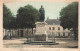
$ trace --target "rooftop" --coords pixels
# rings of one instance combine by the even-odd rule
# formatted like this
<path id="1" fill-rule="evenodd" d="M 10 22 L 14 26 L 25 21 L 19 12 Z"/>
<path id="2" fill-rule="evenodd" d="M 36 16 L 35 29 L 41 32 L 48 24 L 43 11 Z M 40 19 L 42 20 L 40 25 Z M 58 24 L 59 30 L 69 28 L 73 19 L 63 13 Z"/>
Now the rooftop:
<path id="1" fill-rule="evenodd" d="M 60 25 L 60 22 L 62 22 L 58 19 L 49 19 L 49 16 L 45 22 L 49 25 L 54 25 L 52 24 L 56 25 Z"/>

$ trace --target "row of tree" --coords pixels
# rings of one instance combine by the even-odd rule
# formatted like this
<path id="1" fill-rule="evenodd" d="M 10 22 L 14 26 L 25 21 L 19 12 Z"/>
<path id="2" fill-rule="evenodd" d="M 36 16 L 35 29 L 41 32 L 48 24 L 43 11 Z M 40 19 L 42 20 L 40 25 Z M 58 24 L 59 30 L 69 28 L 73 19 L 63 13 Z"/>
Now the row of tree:
<path id="1" fill-rule="evenodd" d="M 72 28 L 74 32 L 74 36 L 76 41 L 78 38 L 78 2 L 74 2 L 65 7 L 60 11 L 60 16 L 61 26 L 63 26 L 64 30 L 66 28 L 71 29 Z"/>
<path id="2" fill-rule="evenodd" d="M 17 12 L 17 16 L 16 14 L 17 17 L 14 17 L 14 14 L 13 16 L 10 10 L 10 9 L 7 8 L 6 5 L 3 5 L 3 28 L 10 29 L 23 28 L 21 29 L 26 28 L 31 28 L 35 27 L 35 22 L 37 21 L 38 17 L 38 10 L 32 6 L 31 5 L 27 5 L 23 7 L 20 7 Z"/>
<path id="3" fill-rule="evenodd" d="M 33 29 L 35 26 L 35 22 L 39 19 L 38 16 L 39 18 L 38 10 L 31 5 L 27 5 L 23 7 L 21 7 L 18 9 L 16 17 L 14 17 L 14 14 L 13 16 L 9 8 L 8 9 L 4 3 L 3 8 L 3 28 L 11 30 L 12 29 L 23 29 L 28 28 L 26 29 L 31 28 L 32 28 L 32 35 L 33 33 Z M 11 38 L 11 33 L 10 35 L 10 40 Z"/>

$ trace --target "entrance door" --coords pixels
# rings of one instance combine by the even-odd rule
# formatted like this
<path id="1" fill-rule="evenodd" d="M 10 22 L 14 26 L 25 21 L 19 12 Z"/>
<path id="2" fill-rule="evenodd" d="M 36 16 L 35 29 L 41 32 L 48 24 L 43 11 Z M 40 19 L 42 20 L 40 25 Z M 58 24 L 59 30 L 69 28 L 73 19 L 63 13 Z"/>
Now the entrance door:
<path id="1" fill-rule="evenodd" d="M 20 30 L 20 37 L 23 37 L 23 30 Z"/>

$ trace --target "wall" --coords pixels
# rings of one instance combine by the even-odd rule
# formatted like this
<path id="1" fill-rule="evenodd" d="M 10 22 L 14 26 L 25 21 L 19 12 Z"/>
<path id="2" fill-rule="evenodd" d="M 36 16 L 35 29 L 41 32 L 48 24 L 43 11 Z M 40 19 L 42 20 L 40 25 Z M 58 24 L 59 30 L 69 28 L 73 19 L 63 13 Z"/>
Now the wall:
<path id="1" fill-rule="evenodd" d="M 67 29 L 63 30 L 63 27 L 59 25 L 45 25 L 47 26 L 46 30 L 47 29 L 48 36 L 51 37 L 52 36 L 60 38 L 58 37 L 65 37 L 63 38 L 69 37 L 70 32 L 71 31 Z M 51 30 L 49 29 L 51 26 Z M 54 26 L 54 30 L 53 28 Z"/>

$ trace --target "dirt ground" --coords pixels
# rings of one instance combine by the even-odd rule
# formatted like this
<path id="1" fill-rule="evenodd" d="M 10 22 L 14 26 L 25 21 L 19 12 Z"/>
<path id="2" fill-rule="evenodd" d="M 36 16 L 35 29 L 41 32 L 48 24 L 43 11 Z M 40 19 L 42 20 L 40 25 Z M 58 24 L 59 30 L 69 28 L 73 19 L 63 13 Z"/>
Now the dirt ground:
<path id="1" fill-rule="evenodd" d="M 24 42 L 28 39 L 24 38 L 22 38 L 18 39 L 14 38 L 10 40 L 3 40 L 3 47 L 6 48 L 78 48 L 78 42 L 72 39 L 66 38 L 57 38 L 55 39 L 57 43 L 60 43 L 56 45 L 36 45 L 24 44 Z M 50 38 L 49 40 L 51 40 Z"/>

